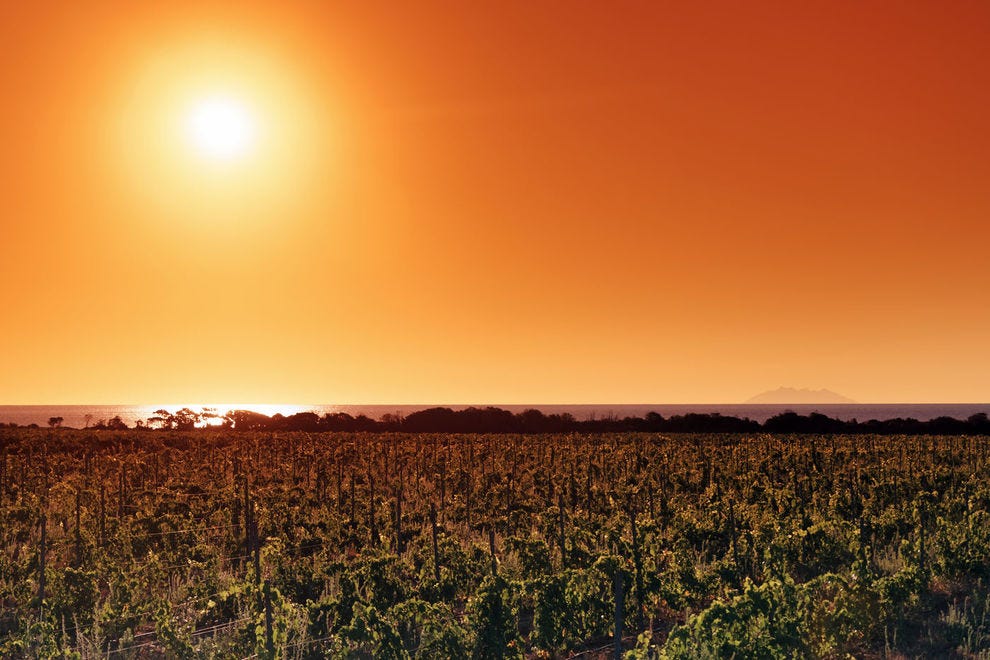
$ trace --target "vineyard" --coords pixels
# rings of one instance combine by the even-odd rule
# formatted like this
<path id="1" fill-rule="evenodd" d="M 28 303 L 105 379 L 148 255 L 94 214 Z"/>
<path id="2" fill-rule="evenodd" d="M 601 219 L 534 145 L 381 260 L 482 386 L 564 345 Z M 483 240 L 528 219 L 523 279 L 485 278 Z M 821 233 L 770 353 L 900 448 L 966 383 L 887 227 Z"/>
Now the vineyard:
<path id="1" fill-rule="evenodd" d="M 0 657 L 432 658 L 611 657 L 651 658 L 928 657 L 990 658 L 990 460 L 987 437 L 926 436 L 606 433 L 598 434 L 500 434 L 300 433 L 194 429 L 190 431 L 0 429 Z"/>

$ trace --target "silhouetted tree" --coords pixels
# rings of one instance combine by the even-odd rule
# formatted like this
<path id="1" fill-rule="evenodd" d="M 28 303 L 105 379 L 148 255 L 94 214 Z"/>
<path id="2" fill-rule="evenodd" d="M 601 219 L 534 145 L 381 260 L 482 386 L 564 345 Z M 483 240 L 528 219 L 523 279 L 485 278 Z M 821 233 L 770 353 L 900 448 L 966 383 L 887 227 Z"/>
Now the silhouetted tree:
<path id="1" fill-rule="evenodd" d="M 194 429 L 200 420 L 200 415 L 189 408 L 182 408 L 174 414 L 174 426 L 176 430 L 182 431 L 186 431 Z"/>
<path id="2" fill-rule="evenodd" d="M 276 428 L 288 431 L 316 432 L 320 430 L 320 418 L 315 412 L 301 412 L 285 417 L 281 417 Z M 275 423 L 276 417 L 271 420 Z"/>
<path id="3" fill-rule="evenodd" d="M 990 417 L 985 413 L 973 414 L 965 420 L 942 416 L 926 422 L 901 418 L 860 422 L 837 419 L 818 413 L 803 415 L 790 411 L 771 417 L 762 424 L 750 419 L 711 413 L 690 413 L 666 418 L 653 411 L 642 417 L 629 416 L 622 418 L 612 415 L 579 421 L 568 413 L 546 415 L 538 409 L 529 409 L 517 414 L 495 407 L 470 407 L 456 411 L 447 407 L 435 407 L 414 412 L 403 418 L 400 414 L 385 414 L 378 422 L 364 415 L 354 417 L 344 412 L 326 413 L 321 417 L 313 411 L 296 413 L 287 417 L 280 414 L 271 417 L 248 410 L 232 410 L 223 415 L 223 427 L 238 430 L 277 430 L 309 432 L 372 432 L 395 431 L 426 433 L 600 433 L 625 432 L 716 433 L 751 433 L 755 432 L 821 434 L 973 434 L 990 435 Z M 164 430 L 193 430 L 201 421 L 218 418 L 211 408 L 204 408 L 201 414 L 185 408 L 173 414 L 161 409 L 148 419 L 147 428 L 157 426 Z M 101 419 L 93 429 L 121 428 Z M 52 417 L 48 424 L 54 428 L 54 420 L 62 418 Z"/>
<path id="4" fill-rule="evenodd" d="M 164 409 L 160 409 L 155 411 L 154 415 L 147 420 L 149 426 L 159 425 L 164 430 L 171 430 L 174 426 L 174 416 L 168 411 Z"/>
<path id="5" fill-rule="evenodd" d="M 201 421 L 206 425 L 210 425 L 208 420 L 218 419 L 220 418 L 219 414 L 216 412 L 216 408 L 203 407 L 199 415 Z"/>
<path id="6" fill-rule="evenodd" d="M 225 418 L 235 430 L 265 430 L 270 428 L 271 418 L 263 414 L 246 410 L 234 410 L 228 412 L 225 416 Z"/>
<path id="7" fill-rule="evenodd" d="M 381 424 L 384 426 L 386 430 L 399 430 L 403 424 L 403 417 L 398 413 L 393 414 L 389 413 L 381 415 Z"/>
<path id="8" fill-rule="evenodd" d="M 969 432 L 981 434 L 990 434 L 990 419 L 985 411 L 972 415 L 966 419 L 968 427 L 970 427 Z"/>

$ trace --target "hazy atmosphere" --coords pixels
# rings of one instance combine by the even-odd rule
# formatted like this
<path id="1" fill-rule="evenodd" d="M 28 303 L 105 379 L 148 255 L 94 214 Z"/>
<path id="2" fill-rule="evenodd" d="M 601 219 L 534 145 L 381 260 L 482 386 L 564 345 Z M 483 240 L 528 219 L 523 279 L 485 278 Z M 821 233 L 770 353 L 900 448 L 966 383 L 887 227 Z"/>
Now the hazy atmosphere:
<path id="1" fill-rule="evenodd" d="M 582 3 L 93 3 L 5 3 L 0 10 L 1 151 L 0 404 L 220 401 L 295 403 L 739 402 L 779 386 L 830 390 L 860 402 L 990 401 L 990 271 L 987 267 L 990 85 L 990 5 L 969 1 L 938 8 L 917 3 L 738 4 Z"/>
<path id="2" fill-rule="evenodd" d="M 98 659 L 677 660 L 744 658 L 990 659 L 990 29 L 990 1 L 691 2 L 180 0 L 5 1 L 0 13 L 0 659 Z"/>

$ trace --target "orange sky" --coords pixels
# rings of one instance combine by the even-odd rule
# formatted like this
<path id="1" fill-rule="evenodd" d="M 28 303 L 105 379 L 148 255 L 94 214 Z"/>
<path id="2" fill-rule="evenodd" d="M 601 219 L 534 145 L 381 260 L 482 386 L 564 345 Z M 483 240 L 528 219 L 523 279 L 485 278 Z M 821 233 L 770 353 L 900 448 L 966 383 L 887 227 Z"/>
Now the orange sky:
<path id="1" fill-rule="evenodd" d="M 861 401 L 990 401 L 990 38 L 990 4 L 983 2 L 660 3 L 508 2 L 475 3 L 127 2 L 0 4 L 0 201 L 0 404 L 201 401 L 329 403 L 520 402 L 734 402 L 779 385 L 831 389 Z M 268 140 L 254 155 L 224 168 L 203 163 L 170 130 L 183 103 L 214 88 L 244 94 Z"/>

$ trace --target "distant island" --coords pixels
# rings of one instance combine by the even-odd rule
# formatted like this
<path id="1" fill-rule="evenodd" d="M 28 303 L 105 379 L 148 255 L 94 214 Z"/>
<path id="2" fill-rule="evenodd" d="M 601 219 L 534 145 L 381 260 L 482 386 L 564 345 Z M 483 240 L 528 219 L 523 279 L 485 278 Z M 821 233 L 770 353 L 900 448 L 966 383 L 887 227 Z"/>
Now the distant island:
<path id="1" fill-rule="evenodd" d="M 809 389 L 799 389 L 788 387 L 780 387 L 774 390 L 763 392 L 745 401 L 746 404 L 853 404 L 858 403 L 847 397 L 826 389 L 813 390 Z"/>

